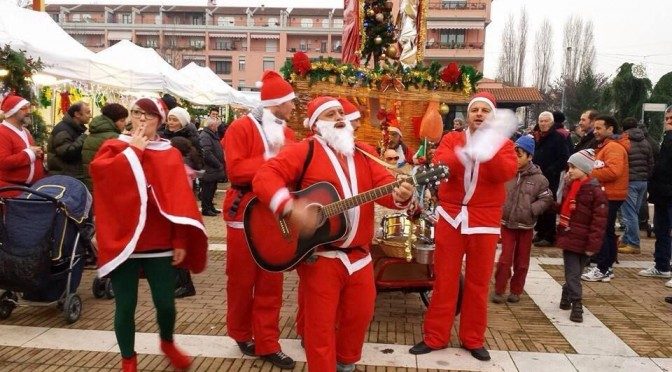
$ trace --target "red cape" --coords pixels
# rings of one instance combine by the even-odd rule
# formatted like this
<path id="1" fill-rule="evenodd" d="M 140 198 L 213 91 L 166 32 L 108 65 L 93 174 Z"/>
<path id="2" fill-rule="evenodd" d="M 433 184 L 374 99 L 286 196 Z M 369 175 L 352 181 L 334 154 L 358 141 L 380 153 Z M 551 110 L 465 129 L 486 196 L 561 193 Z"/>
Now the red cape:
<path id="1" fill-rule="evenodd" d="M 187 255 L 181 266 L 196 273 L 204 271 L 206 265 L 208 242 L 203 224 L 191 186 L 187 180 L 180 152 L 171 146 L 169 141 L 152 141 L 145 150 L 141 152 L 127 144 L 131 137 L 122 135 L 117 139 L 106 140 L 89 167 L 94 186 L 94 207 L 96 219 L 96 233 L 99 251 L 98 264 L 100 277 L 105 276 L 126 260 L 134 251 L 145 224 L 147 203 L 148 198 L 154 198 L 163 216 L 175 224 L 186 226 Z"/>

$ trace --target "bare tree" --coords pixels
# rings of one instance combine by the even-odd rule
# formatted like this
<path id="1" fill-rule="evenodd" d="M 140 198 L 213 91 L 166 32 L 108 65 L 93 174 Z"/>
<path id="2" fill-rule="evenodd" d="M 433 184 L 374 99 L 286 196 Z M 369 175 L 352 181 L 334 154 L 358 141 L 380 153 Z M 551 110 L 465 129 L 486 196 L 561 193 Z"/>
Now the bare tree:
<path id="1" fill-rule="evenodd" d="M 593 23 L 589 20 L 585 22 L 580 16 L 572 15 L 565 24 L 563 41 L 565 62 L 563 68 L 563 78 L 577 81 L 580 74 L 587 68 L 592 68 L 594 63 L 595 53 L 593 27 Z"/>
<path id="2" fill-rule="evenodd" d="M 498 79 L 506 83 L 512 84 L 516 82 L 516 69 L 517 65 L 516 60 L 517 55 L 516 50 L 515 21 L 513 14 L 510 14 L 507 22 L 505 25 L 502 35 L 502 51 L 500 57 L 498 71 Z"/>
<path id="3" fill-rule="evenodd" d="M 527 36 L 529 24 L 528 19 L 528 14 L 524 6 L 521 11 L 521 16 L 518 29 L 519 29 L 518 36 L 516 40 L 517 54 L 516 62 L 517 64 L 517 73 L 516 86 L 524 86 L 524 76 L 525 62 L 527 42 Z"/>
<path id="4" fill-rule="evenodd" d="M 548 18 L 545 18 L 536 34 L 535 41 L 535 54 L 533 74 L 534 74 L 534 85 L 543 92 L 547 90 L 553 65 L 553 46 L 552 42 L 553 32 L 552 26 Z"/>

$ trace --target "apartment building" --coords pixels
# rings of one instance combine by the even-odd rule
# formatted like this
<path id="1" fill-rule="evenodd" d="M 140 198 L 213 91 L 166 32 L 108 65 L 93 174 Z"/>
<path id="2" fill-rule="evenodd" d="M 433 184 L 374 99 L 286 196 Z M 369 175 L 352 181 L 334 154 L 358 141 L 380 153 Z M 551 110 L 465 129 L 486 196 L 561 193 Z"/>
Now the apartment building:
<path id="1" fill-rule="evenodd" d="M 252 7 L 144 5 L 117 5 L 111 0 L 108 5 L 101 5 L 99 1 L 69 5 L 48 4 L 45 9 L 61 27 L 78 41 L 93 51 L 99 51 L 125 38 L 141 46 L 154 48 L 170 63 L 178 69 L 191 62 L 209 67 L 230 85 L 239 90 L 252 90 L 264 69 L 279 69 L 295 51 L 304 51 L 312 58 L 320 56 L 340 59 L 343 18 L 343 9 L 286 8 Z M 490 21 L 490 0 L 430 0 L 425 59 L 474 65 L 480 70 L 483 66 L 485 31 Z"/>

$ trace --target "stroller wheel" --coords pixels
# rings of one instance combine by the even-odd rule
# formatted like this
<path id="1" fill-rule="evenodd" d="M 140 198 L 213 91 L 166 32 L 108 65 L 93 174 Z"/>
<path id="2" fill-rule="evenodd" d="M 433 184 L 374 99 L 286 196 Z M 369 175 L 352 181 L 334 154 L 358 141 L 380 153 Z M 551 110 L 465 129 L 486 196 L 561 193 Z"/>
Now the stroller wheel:
<path id="1" fill-rule="evenodd" d="M 72 324 L 78 320 L 81 314 L 82 308 L 82 302 L 80 296 L 77 294 L 70 294 L 66 299 L 64 305 L 64 315 L 68 324 Z"/>
<path id="2" fill-rule="evenodd" d="M 105 297 L 108 299 L 112 299 L 115 297 L 113 289 L 111 280 L 108 278 L 103 280 L 105 281 L 105 283 L 104 287 Z"/>
<path id="3" fill-rule="evenodd" d="M 92 285 L 92 291 L 95 298 L 100 299 L 104 297 L 106 293 L 106 281 L 105 279 L 95 278 Z"/>

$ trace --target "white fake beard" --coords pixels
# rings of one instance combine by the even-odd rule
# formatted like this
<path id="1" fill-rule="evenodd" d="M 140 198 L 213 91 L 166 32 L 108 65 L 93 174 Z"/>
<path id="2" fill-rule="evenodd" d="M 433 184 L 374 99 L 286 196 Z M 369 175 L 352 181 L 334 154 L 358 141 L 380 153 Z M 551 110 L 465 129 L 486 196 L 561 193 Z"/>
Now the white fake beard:
<path id="1" fill-rule="evenodd" d="M 269 147 L 275 152 L 281 148 L 284 144 L 285 140 L 284 129 L 285 123 L 283 120 L 279 119 L 268 110 L 264 108 L 262 118 L 262 128 L 268 142 Z M 281 125 L 276 121 L 280 121 L 283 123 Z"/>
<path id="2" fill-rule="evenodd" d="M 316 123 L 319 135 L 326 141 L 326 143 L 340 154 L 347 156 L 353 156 L 355 148 L 354 143 L 354 129 L 349 120 L 345 120 L 345 128 L 334 128 L 337 122 L 333 121 L 318 120 Z"/>

